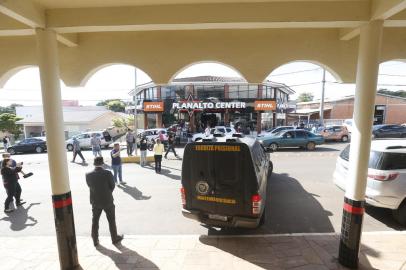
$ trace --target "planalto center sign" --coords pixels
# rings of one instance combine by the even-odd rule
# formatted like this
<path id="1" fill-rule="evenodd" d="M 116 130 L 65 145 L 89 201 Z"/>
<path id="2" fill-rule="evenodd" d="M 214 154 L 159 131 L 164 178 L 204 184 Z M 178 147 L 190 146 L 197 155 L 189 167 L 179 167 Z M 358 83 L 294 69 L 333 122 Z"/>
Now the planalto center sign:
<path id="1" fill-rule="evenodd" d="M 246 103 L 244 102 L 210 102 L 190 101 L 186 101 L 184 102 L 176 102 L 172 104 L 172 109 L 185 110 L 195 110 L 214 109 L 245 109 L 246 107 Z"/>

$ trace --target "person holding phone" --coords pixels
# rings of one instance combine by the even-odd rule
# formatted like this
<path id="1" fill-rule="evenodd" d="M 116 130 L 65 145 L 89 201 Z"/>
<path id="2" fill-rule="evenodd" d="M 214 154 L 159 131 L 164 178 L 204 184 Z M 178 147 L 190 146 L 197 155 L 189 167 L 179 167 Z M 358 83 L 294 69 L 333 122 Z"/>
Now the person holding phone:
<path id="1" fill-rule="evenodd" d="M 1 166 L 1 173 L 3 180 L 3 184 L 6 190 L 7 197 L 4 204 L 4 213 L 10 213 L 14 210 L 9 206 L 13 201 L 13 196 L 16 200 L 17 207 L 22 205 L 26 202 L 22 202 L 20 198 L 21 194 L 21 186 L 19 189 L 18 178 L 18 172 L 20 172 L 22 168 L 22 164 L 17 162 L 16 167 L 13 167 L 13 160 L 7 158 L 3 160 Z"/>

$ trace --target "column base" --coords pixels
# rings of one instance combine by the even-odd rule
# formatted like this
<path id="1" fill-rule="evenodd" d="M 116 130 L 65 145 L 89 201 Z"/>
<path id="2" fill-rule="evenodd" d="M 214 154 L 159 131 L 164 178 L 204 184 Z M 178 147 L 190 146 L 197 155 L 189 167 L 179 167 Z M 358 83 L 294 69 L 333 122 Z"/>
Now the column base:
<path id="1" fill-rule="evenodd" d="M 360 246 L 360 242 L 362 230 L 362 226 L 364 210 L 365 201 L 356 201 L 348 198 L 344 198 L 343 214 L 342 221 L 340 241 L 339 252 L 339 263 L 344 266 L 353 269 L 358 268 L 358 258 Z"/>
<path id="2" fill-rule="evenodd" d="M 53 205 L 58 249 L 59 253 L 60 267 L 63 270 L 74 269 L 79 266 L 77 248 L 76 238 L 72 205 L 71 191 L 64 194 L 52 196 Z"/>

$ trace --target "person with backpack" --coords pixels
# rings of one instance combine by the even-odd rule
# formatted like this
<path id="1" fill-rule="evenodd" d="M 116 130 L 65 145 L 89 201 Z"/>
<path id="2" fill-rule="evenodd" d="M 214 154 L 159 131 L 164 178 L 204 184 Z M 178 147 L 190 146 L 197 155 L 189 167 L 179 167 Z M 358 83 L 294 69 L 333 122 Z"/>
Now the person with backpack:
<path id="1" fill-rule="evenodd" d="M 95 132 L 92 136 L 90 143 L 92 148 L 92 150 L 94 157 L 100 156 L 100 157 L 102 156 L 101 149 L 101 142 L 100 138 L 98 138 L 96 133 Z"/>
<path id="2" fill-rule="evenodd" d="M 78 139 L 75 137 L 73 137 L 73 158 L 71 162 L 74 163 L 75 163 L 76 156 L 79 155 L 79 156 L 82 160 L 82 163 L 85 164 L 86 162 L 86 161 L 82 154 L 81 149 L 80 143 Z"/>
<path id="3" fill-rule="evenodd" d="M 176 158 L 178 158 L 178 156 L 175 150 L 174 143 L 175 145 L 175 141 L 173 135 L 169 135 L 168 142 L 168 146 L 167 150 L 165 154 L 165 159 L 167 159 L 168 152 L 172 150 Z"/>

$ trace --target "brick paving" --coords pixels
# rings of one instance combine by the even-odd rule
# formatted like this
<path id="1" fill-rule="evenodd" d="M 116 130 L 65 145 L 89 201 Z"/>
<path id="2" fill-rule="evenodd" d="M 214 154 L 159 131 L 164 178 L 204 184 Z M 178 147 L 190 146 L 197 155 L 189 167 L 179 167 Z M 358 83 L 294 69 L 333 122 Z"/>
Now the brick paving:
<path id="1" fill-rule="evenodd" d="M 344 269 L 337 262 L 339 236 L 335 234 L 308 234 L 289 236 L 280 235 L 256 236 L 172 236 L 126 236 L 121 245 L 113 246 L 108 237 L 100 237 L 100 248 L 93 247 L 91 239 L 87 237 L 77 237 L 80 265 L 80 269 L 99 270 L 122 269 L 191 269 L 195 270 L 248 269 L 288 269 L 301 270 Z M 0 269 L 6 270 L 36 269 L 40 270 L 59 269 L 59 264 L 55 237 L 0 237 Z M 360 261 L 360 269 L 370 269 L 401 270 L 406 269 L 406 232 L 396 233 L 363 233 Z"/>

